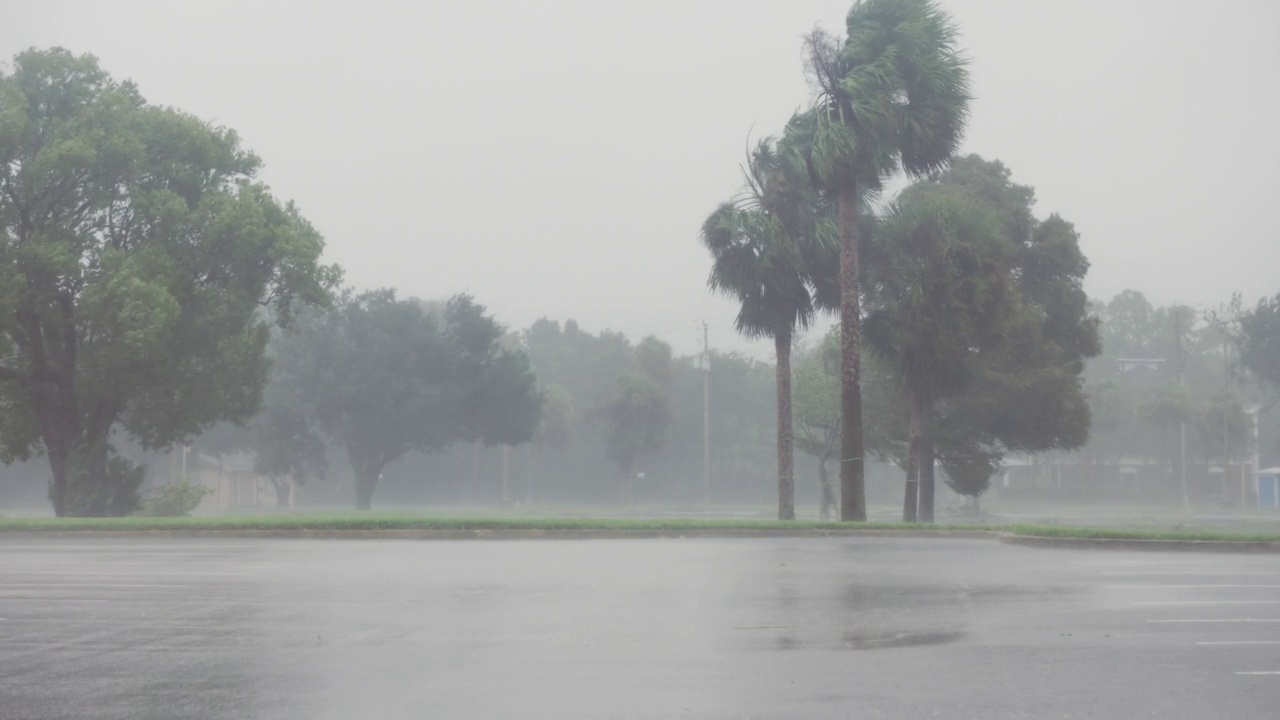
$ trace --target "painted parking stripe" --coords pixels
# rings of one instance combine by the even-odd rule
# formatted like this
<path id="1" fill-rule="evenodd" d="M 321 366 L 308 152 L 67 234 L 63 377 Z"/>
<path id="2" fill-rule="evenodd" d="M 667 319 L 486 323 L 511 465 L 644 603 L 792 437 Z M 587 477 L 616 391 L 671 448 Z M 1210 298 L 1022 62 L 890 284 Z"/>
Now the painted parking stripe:
<path id="1" fill-rule="evenodd" d="M 1274 572 L 1246 571 L 1105 571 L 1100 573 L 1103 576 L 1268 576 L 1273 577 L 1279 574 Z"/>
<path id="2" fill-rule="evenodd" d="M 1109 589 L 1213 589 L 1280 589 L 1280 584 L 1137 584 L 1135 585 L 1115 585 L 1103 586 Z"/>
<path id="3" fill-rule="evenodd" d="M 1280 640 L 1241 640 L 1239 641 L 1201 641 L 1194 643 L 1198 646 L 1257 646 L 1280 645 Z"/>
<path id="4" fill-rule="evenodd" d="M 1143 601 L 1129 603 L 1134 606 L 1153 607 L 1198 606 L 1218 606 L 1222 605 L 1231 606 L 1272 605 L 1280 605 L 1280 600 L 1208 600 L 1204 601 Z"/>
<path id="5" fill-rule="evenodd" d="M 1200 624 L 1223 623 L 1280 623 L 1280 618 L 1269 619 L 1265 618 L 1240 618 L 1208 619 L 1198 618 L 1196 619 L 1149 619 L 1145 621 L 1148 623 L 1161 624 Z"/>
<path id="6" fill-rule="evenodd" d="M 183 585 L 171 583 L 5 583 L 4 588 L 29 588 L 42 589 L 42 591 L 55 591 L 55 589 L 72 588 L 93 588 L 97 589 L 108 588 L 146 588 L 150 589 L 163 588 L 175 588 L 179 589 L 192 587 L 189 585 Z"/>
<path id="7" fill-rule="evenodd" d="M 1280 675 L 1280 671 L 1239 671 L 1234 674 L 1241 676 L 1275 676 Z"/>

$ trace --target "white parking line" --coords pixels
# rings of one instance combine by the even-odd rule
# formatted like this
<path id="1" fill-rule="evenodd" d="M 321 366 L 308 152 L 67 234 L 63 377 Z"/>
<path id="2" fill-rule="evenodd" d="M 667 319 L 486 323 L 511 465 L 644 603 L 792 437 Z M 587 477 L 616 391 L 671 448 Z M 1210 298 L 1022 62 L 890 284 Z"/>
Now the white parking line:
<path id="1" fill-rule="evenodd" d="M 1280 623 L 1280 618 L 1271 619 L 1243 618 L 1207 619 L 1198 618 L 1196 619 L 1147 619 L 1146 623 L 1164 624 L 1229 623 Z"/>
<path id="2" fill-rule="evenodd" d="M 1136 606 L 1152 607 L 1173 606 L 1210 606 L 1225 605 L 1229 606 L 1242 605 L 1280 605 L 1280 600 L 1209 600 L 1207 601 L 1150 601 L 1132 602 L 1131 605 Z"/>
<path id="3" fill-rule="evenodd" d="M 1280 675 L 1280 671 L 1239 671 L 1234 674 L 1241 676 L 1271 676 Z"/>
<path id="4" fill-rule="evenodd" d="M 126 570 L 110 572 L 90 571 L 41 571 L 8 570 L 0 572 L 0 577 L 26 577 L 30 576 L 49 577 L 120 577 L 143 576 L 202 577 L 244 577 L 246 573 L 231 572 L 177 571 L 160 570 L 152 571 Z"/>
<path id="5" fill-rule="evenodd" d="M 1208 588 L 1227 589 L 1280 589 L 1280 584 L 1138 584 L 1136 585 L 1109 585 L 1104 587 L 1108 589 L 1204 589 Z"/>
<path id="6" fill-rule="evenodd" d="M 1249 571 L 1105 571 L 1100 573 L 1103 576 L 1270 576 L 1275 577 L 1278 573 L 1271 572 Z"/>
<path id="7" fill-rule="evenodd" d="M 1241 641 L 1201 641 L 1194 643 L 1198 646 L 1240 646 L 1263 645 L 1280 645 L 1280 640 L 1245 640 Z"/>
<path id="8" fill-rule="evenodd" d="M 73 588 L 92 588 L 96 589 L 115 588 L 125 588 L 134 589 L 138 588 L 153 589 L 164 589 L 169 588 L 178 589 L 192 587 L 187 584 L 137 584 L 115 583 L 5 583 L 4 588 L 9 589 L 16 588 L 50 590 Z"/>
<path id="9" fill-rule="evenodd" d="M 16 601 L 51 602 L 93 603 L 106 603 L 110 601 L 104 599 L 90 599 L 49 597 L 37 596 L 8 596 L 0 595 L 0 603 Z"/>

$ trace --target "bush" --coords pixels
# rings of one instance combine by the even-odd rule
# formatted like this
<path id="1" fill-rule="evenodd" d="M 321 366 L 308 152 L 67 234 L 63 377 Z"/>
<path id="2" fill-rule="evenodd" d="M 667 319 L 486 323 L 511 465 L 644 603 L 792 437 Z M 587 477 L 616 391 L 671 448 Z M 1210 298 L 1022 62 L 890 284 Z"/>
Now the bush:
<path id="1" fill-rule="evenodd" d="M 185 517 L 197 507 L 205 496 L 213 492 L 213 489 L 197 484 L 192 484 L 184 480 L 157 486 L 140 504 L 134 515 L 150 517 Z"/>

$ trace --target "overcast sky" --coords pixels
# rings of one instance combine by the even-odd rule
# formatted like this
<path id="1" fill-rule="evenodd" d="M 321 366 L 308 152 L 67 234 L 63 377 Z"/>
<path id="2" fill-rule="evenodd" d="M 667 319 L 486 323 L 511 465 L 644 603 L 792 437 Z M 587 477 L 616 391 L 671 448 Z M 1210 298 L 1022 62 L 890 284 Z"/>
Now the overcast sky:
<path id="1" fill-rule="evenodd" d="M 696 236 L 706 214 L 736 190 L 747 136 L 775 133 L 808 98 L 800 63 L 800 37 L 817 23 L 838 31 L 850 3 L 827 0 L 657 0 L 641 4 L 575 0 L 424 0 L 417 2 L 0 0 L 0 57 L 34 45 L 94 53 L 116 77 L 135 79 L 146 98 L 234 128 L 267 163 L 262 176 L 282 198 L 295 200 L 328 240 L 328 253 L 357 288 L 387 286 L 428 298 L 470 291 L 509 326 L 522 327 L 540 317 L 576 318 L 583 327 L 662 336 L 683 353 L 695 350 L 695 323 L 706 318 L 714 346 L 767 355 L 767 347 L 733 337 L 734 305 L 704 288 L 709 261 Z M 1275 220 L 1280 199 L 1280 4 L 1272 0 L 1071 0 L 944 0 L 962 28 L 977 97 L 963 150 L 1005 161 L 1019 181 L 1037 188 L 1040 215 L 1056 212 L 1075 223 L 1092 266 L 1086 288 L 1097 298 L 1135 287 L 1157 302 L 1220 303 L 1239 290 L 1249 302 L 1280 290 L 1280 239 Z"/>

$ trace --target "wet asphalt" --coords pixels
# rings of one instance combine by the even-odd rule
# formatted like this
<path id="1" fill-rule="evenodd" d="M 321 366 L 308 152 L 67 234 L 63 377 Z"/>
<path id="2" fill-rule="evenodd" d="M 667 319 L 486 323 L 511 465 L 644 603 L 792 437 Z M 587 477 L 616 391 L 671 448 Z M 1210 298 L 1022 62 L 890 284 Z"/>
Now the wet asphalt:
<path id="1" fill-rule="evenodd" d="M 0 538 L 0 719 L 60 719 L 619 718 L 1217 718 L 1273 720 L 1280 716 L 1280 556 L 1060 550 L 1018 547 L 982 540 L 853 538 L 524 541 L 404 541 L 27 538 Z"/>

